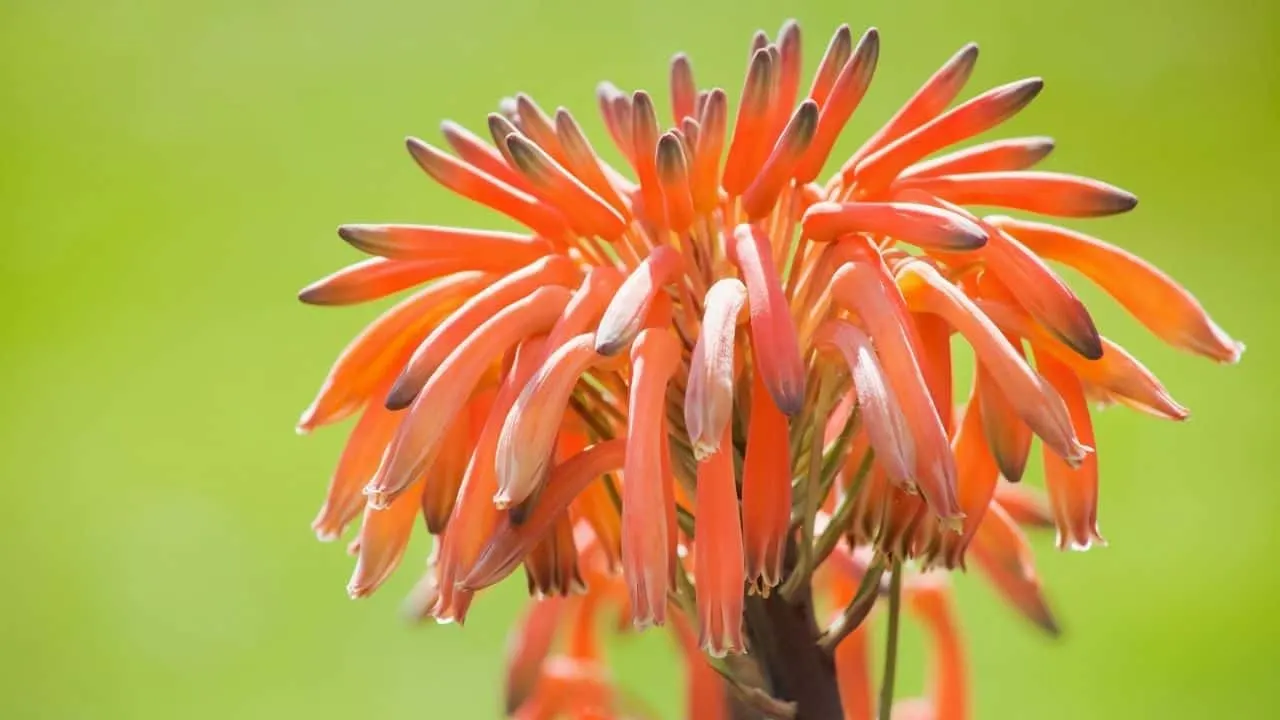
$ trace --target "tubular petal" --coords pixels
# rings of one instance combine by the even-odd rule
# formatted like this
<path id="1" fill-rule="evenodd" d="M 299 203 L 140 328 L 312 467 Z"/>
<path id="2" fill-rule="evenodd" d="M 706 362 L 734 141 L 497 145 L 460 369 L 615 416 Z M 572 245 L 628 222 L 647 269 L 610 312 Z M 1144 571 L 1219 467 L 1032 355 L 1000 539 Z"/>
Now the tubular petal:
<path id="1" fill-rule="evenodd" d="M 653 226 L 662 226 L 664 218 L 663 199 L 657 175 L 656 156 L 659 134 L 656 113 L 650 96 L 643 91 L 636 91 L 632 97 L 632 147 L 634 169 L 640 185 L 640 195 L 644 216 Z"/>
<path id="2" fill-rule="evenodd" d="M 920 358 L 922 372 L 946 434 L 952 437 L 955 423 L 955 410 L 951 345 L 952 328 L 941 317 L 928 313 L 913 313 L 911 317 L 917 331 L 923 353 Z"/>
<path id="3" fill-rule="evenodd" d="M 744 578 L 744 557 L 742 529 L 734 471 L 731 429 L 726 424 L 719 450 L 698 464 L 696 496 L 697 518 L 695 529 L 695 590 L 699 623 L 699 643 L 712 657 L 723 657 L 728 654 L 744 652 L 746 648 L 742 633 Z"/>
<path id="4" fill-rule="evenodd" d="M 554 467 L 531 512 L 519 523 L 513 522 L 510 513 L 502 514 L 501 519 L 467 575 L 459 583 L 462 588 L 475 591 L 497 583 L 513 572 L 529 551 L 550 532 L 554 524 L 565 512 L 569 506 L 591 483 L 602 475 L 622 469 L 626 446 L 624 439 L 615 439 L 595 444 Z"/>
<path id="5" fill-rule="evenodd" d="M 912 487 L 916 464 L 915 445 L 902 411 L 868 337 L 860 330 L 845 320 L 831 319 L 818 329 L 814 340 L 816 347 L 833 349 L 841 354 L 851 373 L 863 424 L 877 460 L 895 483 L 905 487 Z"/>
<path id="6" fill-rule="evenodd" d="M 1113 398 L 1146 413 L 1172 420 L 1184 420 L 1190 415 L 1186 409 L 1175 401 L 1155 376 L 1144 366 L 1118 345 L 1102 337 L 1103 352 L 1099 360 L 1088 360 L 1080 356 L 1039 325 L 1014 308 L 1001 302 L 982 299 L 979 304 L 985 314 L 1005 329 L 1027 338 L 1037 352 L 1044 351 L 1069 367 L 1074 374 L 1087 384 L 1104 389 Z"/>
<path id="7" fill-rule="evenodd" d="M 850 533 L 850 539 L 860 545 L 869 545 L 874 542 L 879 533 L 885 499 L 891 485 L 881 465 L 873 460 L 871 464 L 860 491 L 855 495 L 852 527 Z M 865 455 L 851 451 L 844 475 L 846 479 L 853 477 Z M 865 432 L 860 434 L 865 438 Z"/>
<path id="8" fill-rule="evenodd" d="M 739 196 L 745 191 L 763 161 L 773 138 L 767 137 L 770 103 L 772 91 L 773 63 L 769 53 L 764 47 L 752 54 L 724 168 L 721 185 L 730 196 Z"/>
<path id="9" fill-rule="evenodd" d="M 403 493 L 385 509 L 376 509 L 367 505 L 357 543 L 359 548 L 356 567 L 347 588 L 348 593 L 353 599 L 367 596 L 377 589 L 396 568 L 406 547 L 416 518 L 420 509 L 424 483 L 420 480 L 407 491 Z"/>
<path id="10" fill-rule="evenodd" d="M 976 369 L 975 388 L 975 400 L 980 403 L 983 422 L 983 433 L 1002 477 L 1015 484 L 1021 480 L 1029 455 L 1032 436 L 1031 430 L 1020 418 L 1017 411 L 986 366 L 980 363 Z M 1010 342 L 1021 356 L 1021 340 Z"/>
<path id="11" fill-rule="evenodd" d="M 684 52 L 673 55 L 670 66 L 670 87 L 672 102 L 673 121 L 678 124 L 686 117 L 693 117 L 695 113 L 695 104 L 697 89 L 690 60 Z"/>
<path id="12" fill-rule="evenodd" d="M 1090 451 L 1076 439 L 1066 407 L 1054 389 L 1032 370 L 996 325 L 962 292 L 925 263 L 915 261 L 903 265 L 900 271 L 904 277 L 920 280 L 919 292 L 909 293 L 909 297 L 920 304 L 920 308 L 941 315 L 969 341 L 979 360 L 989 371 L 1023 421 L 1057 453 L 1071 464 L 1078 465 Z"/>
<path id="13" fill-rule="evenodd" d="M 657 146 L 657 178 L 663 200 L 666 227 L 675 233 L 684 233 L 692 223 L 694 214 L 692 196 L 690 190 L 687 159 L 681 141 L 675 134 L 669 132 L 662 135 Z"/>
<path id="14" fill-rule="evenodd" d="M 507 715 L 514 714 L 532 693 L 545 660 L 549 654 L 567 607 L 572 601 L 555 596 L 531 602 L 522 619 L 514 626 L 515 630 L 509 635 L 506 650 L 505 709 Z"/>
<path id="15" fill-rule="evenodd" d="M 521 134 L 538 146 L 558 163 L 564 163 L 565 153 L 561 146 L 552 120 L 530 96 L 524 93 L 517 93 L 515 98 L 517 115 L 513 120 L 519 128 Z"/>
<path id="16" fill-rule="evenodd" d="M 983 143 L 916 164 L 903 171 L 899 179 L 932 177 L 998 171 L 1012 171 L 1030 169 L 1050 154 L 1054 148 L 1054 141 L 1047 137 L 1026 137 L 999 140 Z"/>
<path id="17" fill-rule="evenodd" d="M 866 233 L 878 236 L 890 236 L 931 250 L 956 251 L 976 250 L 987 244 L 987 235 L 980 226 L 958 214 L 921 204 L 869 202 L 839 203 L 823 201 L 813 205 L 806 211 L 802 222 L 805 236 L 818 242 L 828 242 L 850 233 Z"/>
<path id="18" fill-rule="evenodd" d="M 1044 459 L 1046 484 L 1052 509 L 1057 522 L 1059 547 L 1080 550 L 1088 550 L 1094 541 L 1106 544 L 1097 528 L 1098 474 L 1097 455 L 1092 453 L 1079 467 L 1071 467 L 1047 453 Z M 1094 443 L 1094 434 L 1088 404 L 1080 381 L 1069 367 L 1058 361 L 1050 354 L 1037 352 L 1036 361 L 1046 379 L 1055 386 L 1067 404 L 1076 430 L 1085 442 Z"/>
<path id="19" fill-rule="evenodd" d="M 609 720 L 616 717 L 615 707 L 617 703 L 613 689 L 604 670 L 594 661 L 584 661 L 567 657 L 556 656 L 547 660 L 532 695 L 514 715 L 514 720 L 556 720 L 563 717 L 575 717 L 593 720 Z"/>
<path id="20" fill-rule="evenodd" d="M 596 88 L 597 101 L 606 127 L 614 143 L 629 162 L 633 162 L 634 153 L 632 139 L 631 99 L 612 83 L 602 81 Z"/>
<path id="21" fill-rule="evenodd" d="M 564 255 L 552 255 L 538 260 L 499 279 L 477 292 L 432 331 L 418 346 L 388 393 L 386 403 L 388 408 L 397 410 L 408 407 L 451 352 L 486 321 L 504 308 L 544 286 L 571 286 L 580 276 L 577 267 Z"/>
<path id="22" fill-rule="evenodd" d="M 996 487 L 999 471 L 983 433 L 984 422 L 975 387 L 962 415 L 959 427 L 952 441 L 952 447 L 958 470 L 958 489 L 959 505 L 965 516 L 961 533 L 941 537 L 940 555 L 944 565 L 949 568 L 963 567 L 965 552 L 987 513 Z"/>
<path id="23" fill-rule="evenodd" d="M 750 402 L 750 416 L 742 476 L 742 514 L 747 582 L 763 593 L 777 585 L 781 578 L 783 556 L 790 522 L 791 496 L 791 461 L 789 448 L 787 419 L 770 397 L 758 372 L 753 377 Z"/>
<path id="24" fill-rule="evenodd" d="M 723 429 L 728 425 L 733 411 L 733 387 L 735 379 L 735 346 L 737 319 L 747 298 L 746 287 L 734 278 L 725 278 L 716 282 L 707 292 L 701 330 L 692 353 L 684 405 L 685 426 L 696 460 L 702 461 L 717 450 Z"/>
<path id="25" fill-rule="evenodd" d="M 863 623 L 837 645 L 834 655 L 835 670 L 844 720 L 873 720 L 874 695 L 872 686 L 868 623 Z M 845 604 L 853 600 L 851 595 Z"/>
<path id="26" fill-rule="evenodd" d="M 850 28 L 847 24 L 841 24 L 834 33 L 815 72 L 813 81 L 809 90 L 808 97 L 818 103 L 820 107 L 825 103 L 835 82 L 837 75 L 845 65 L 852 50 L 852 34 Z"/>
<path id="27" fill-rule="evenodd" d="M 989 172 L 931 177 L 919 177 L 901 181 L 898 185 L 903 189 L 918 189 L 960 205 L 988 205 L 1064 217 L 1097 217 L 1127 212 L 1137 205 L 1138 200 L 1133 194 L 1097 180 L 1059 173 L 1031 171 L 1010 171 L 1006 172 Z"/>
<path id="28" fill-rule="evenodd" d="M 318 538 L 323 541 L 337 540 L 346 526 L 366 504 L 362 489 L 375 473 L 387 443 L 392 437 L 401 418 L 374 401 L 367 404 L 361 416 L 348 438 L 331 479 L 324 504 L 311 525 Z"/>
<path id="29" fill-rule="evenodd" d="M 425 486 L 421 501 L 424 520 L 430 533 L 438 535 L 444 532 L 456 501 L 458 491 L 465 476 L 474 437 L 472 417 L 486 415 L 493 400 L 493 391 L 487 390 L 476 393 L 466 410 L 458 414 L 451 424 L 444 438 L 442 450 L 424 477 Z"/>
<path id="30" fill-rule="evenodd" d="M 771 112 L 769 127 L 769 137 L 778 137 L 787 121 L 788 115 L 796 105 L 802 68 L 802 41 L 800 25 L 793 19 L 788 19 L 780 28 L 776 43 L 778 54 L 774 72 L 776 76 L 776 84 L 770 100 Z"/>
<path id="31" fill-rule="evenodd" d="M 848 187 L 852 184 L 854 171 L 860 162 L 869 155 L 935 117 L 949 105 L 968 81 L 978 57 L 978 46 L 970 42 L 958 51 L 931 76 L 888 122 L 861 146 L 842 167 L 840 173 L 843 187 Z"/>
<path id="32" fill-rule="evenodd" d="M 922 523 L 929 511 L 926 503 L 919 494 L 909 492 L 898 486 L 890 484 L 885 491 L 879 532 L 875 540 L 875 547 L 887 557 L 905 560 L 915 555 L 917 535 L 923 532 L 930 533 L 929 524 Z"/>
<path id="33" fill-rule="evenodd" d="M 560 287 L 545 287 L 504 308 L 478 328 L 448 356 L 415 399 L 389 447 L 379 470 L 366 491 L 375 506 L 384 505 L 430 466 L 439 450 L 447 424 L 461 408 L 478 383 L 489 362 L 524 338 L 548 330 L 569 301 L 569 291 Z"/>
<path id="34" fill-rule="evenodd" d="M 547 348 L 558 348 L 573 337 L 586 331 L 597 322 L 622 282 L 621 274 L 615 269 L 607 266 L 597 266 L 589 269 L 579 287 L 575 292 L 558 320 L 547 337 Z"/>
<path id="35" fill-rule="evenodd" d="M 627 223 L 621 214 L 530 139 L 518 134 L 510 134 L 504 140 L 517 168 L 529 179 L 533 186 L 549 197 L 562 212 L 570 224 L 579 235 L 600 237 L 609 241 L 617 240 L 626 229 Z"/>
<path id="36" fill-rule="evenodd" d="M 904 170 L 913 163 L 940 149 L 995 127 L 1014 115 L 1033 100 L 1043 87 L 1043 81 L 1037 77 L 1006 84 L 988 91 L 924 123 L 862 159 L 854 169 L 853 178 L 863 193 L 873 193 L 887 187 Z"/>
<path id="37" fill-rule="evenodd" d="M 770 242 L 763 232 L 751 226 L 740 225 L 734 230 L 732 258 L 741 272 L 747 290 L 750 313 L 752 348 L 757 370 L 778 408 L 787 416 L 796 416 L 802 408 L 805 395 L 805 371 L 795 327 L 778 275 L 774 267 Z"/>
<path id="38" fill-rule="evenodd" d="M 1095 360 L 1102 356 L 1101 338 L 1087 309 L 1065 282 L 1032 252 L 1002 231 L 996 231 L 984 257 L 995 275 L 1015 294 L 1019 303 L 1046 328 L 1083 358 Z"/>
<path id="39" fill-rule="evenodd" d="M 707 215 L 713 211 L 719 201 L 719 166 L 726 134 L 727 112 L 727 99 L 723 90 L 715 88 L 707 96 L 707 100 L 698 117 L 700 131 L 690 171 L 690 182 L 695 210 L 700 215 Z"/>
<path id="40" fill-rule="evenodd" d="M 1087 276 L 1115 298 L 1136 318 L 1158 337 L 1173 346 L 1225 363 L 1235 363 L 1240 359 L 1244 345 L 1230 338 L 1209 316 L 1197 300 L 1171 278 L 1136 255 L 1079 232 L 1051 225 L 1002 217 L 991 217 L 987 221 L 1016 238 L 1038 255 L 1067 264 Z"/>
<path id="41" fill-rule="evenodd" d="M 406 225 L 372 225 L 348 224 L 340 227 L 337 234 L 358 249 L 371 254 L 399 260 L 449 260 L 466 261 L 471 270 L 504 271 L 516 266 L 533 261 L 552 252 L 552 246 L 541 238 L 525 234 L 434 226 Z"/>
<path id="42" fill-rule="evenodd" d="M 1102 356 L 1101 340 L 1088 310 L 1066 283 L 1039 257 L 1006 233 L 977 218 L 962 207 L 918 190 L 907 190 L 896 193 L 895 197 L 933 204 L 967 218 L 981 226 L 988 238 L 987 246 L 972 256 L 958 258 L 961 263 L 971 259 L 983 262 L 993 277 L 1009 289 L 1001 297 L 1010 295 L 1036 319 L 1084 357 L 1094 359 Z M 983 288 L 991 288 L 996 284 L 984 277 Z"/>
<path id="43" fill-rule="evenodd" d="M 577 551 L 574 543 L 572 522 L 567 512 L 563 512 L 553 521 L 551 531 L 540 539 L 524 558 L 528 592 L 534 598 L 566 596 L 572 593 L 580 594 L 585 591 L 585 585 L 579 573 Z"/>
<path id="44" fill-rule="evenodd" d="M 873 257 L 846 263 L 836 272 L 831 284 L 832 297 L 840 304 L 858 313 L 868 330 L 900 404 L 915 441 L 917 465 L 914 477 L 934 513 L 947 524 L 956 525 L 961 517 L 956 498 L 956 467 L 938 413 L 929 394 L 919 363 L 919 340 L 901 295 L 881 262 Z"/>
<path id="45" fill-rule="evenodd" d="M 610 573 L 621 573 L 621 527 L 619 510 L 615 507 L 608 491 L 603 483 L 588 483 L 585 489 L 574 500 L 571 506 L 571 514 L 586 521 L 590 527 L 601 550 L 605 565 Z M 618 463 L 620 469 L 621 459 Z"/>
<path id="46" fill-rule="evenodd" d="M 565 153 L 565 165 L 567 169 L 596 194 L 626 218 L 630 218 L 630 210 L 606 175 L 606 169 L 611 170 L 598 155 L 573 117 L 568 111 L 562 108 L 557 110 L 555 118 L 556 130 L 559 141 Z"/>
<path id="47" fill-rule="evenodd" d="M 408 138 L 406 142 L 410 153 L 421 168 L 444 186 L 465 197 L 508 216 L 554 242 L 563 240 L 569 233 L 569 228 L 560 214 L 523 191 L 513 187 L 476 168 L 453 157 L 416 138 Z"/>
<path id="48" fill-rule="evenodd" d="M 438 568 L 439 599 L 431 612 L 439 622 L 464 622 L 473 594 L 459 582 L 469 575 L 486 545 L 490 541 L 502 515 L 493 505 L 491 498 L 496 489 L 496 475 L 493 461 L 502 424 L 519 391 L 536 368 L 543 351 L 543 342 L 536 337 L 524 341 L 516 349 L 511 366 L 499 389 L 475 443 L 455 507 L 440 545 Z"/>
<path id="49" fill-rule="evenodd" d="M 357 410 L 373 396 L 375 388 L 405 362 L 408 350 L 430 331 L 431 327 L 450 312 L 466 297 L 491 280 L 489 276 L 476 272 L 457 274 L 427 287 L 384 312 L 346 346 L 328 373 L 317 396 L 302 415 L 297 425 L 299 433 L 306 433 L 317 427 L 343 419 Z"/>
<path id="50" fill-rule="evenodd" d="M 301 302 L 312 305 L 326 306 L 355 304 L 379 299 L 433 279 L 449 275 L 466 269 L 465 264 L 457 261 L 405 261 L 374 257 L 346 267 L 307 286 L 299 292 L 298 297 Z"/>
<path id="51" fill-rule="evenodd" d="M 622 543 L 624 575 L 630 592 L 632 619 L 637 628 L 664 624 L 666 617 L 667 593 L 671 585 L 670 539 L 676 528 L 668 525 L 668 506 L 674 507 L 666 492 L 668 480 L 664 475 L 663 439 L 666 435 L 665 408 L 666 386 L 681 360 L 679 342 L 667 330 L 645 330 L 639 334 L 631 351 L 633 374 L 631 388 L 624 474 L 622 521 L 623 531 Z"/>
<path id="52" fill-rule="evenodd" d="M 779 195 L 790 180 L 793 170 L 801 159 L 813 140 L 818 118 L 817 104 L 807 99 L 797 109 L 781 132 L 776 143 L 756 176 L 742 196 L 742 207 L 748 218 L 753 221 L 767 217 L 772 211 Z"/>
<path id="53" fill-rule="evenodd" d="M 560 430 L 569 399 L 583 372 L 602 359 L 594 350 L 595 335 L 588 333 L 577 336 L 555 350 L 527 383 L 507 416 L 499 439 L 496 463 L 498 489 L 493 501 L 500 510 L 524 502 L 543 482 L 550 467 L 556 436 Z"/>
<path id="54" fill-rule="evenodd" d="M 511 167 L 503 154 L 476 135 L 457 123 L 446 120 L 441 125 L 441 131 L 446 141 L 461 160 L 513 187 L 528 193 L 532 190 L 527 180 Z"/>
<path id="55" fill-rule="evenodd" d="M 972 541 L 971 552 L 976 565 L 1000 595 L 1022 614 L 1051 635 L 1059 635 L 1059 628 L 1045 598 L 1033 565 L 1032 551 L 1025 537 L 1011 518 L 998 503 L 990 508 Z"/>
<path id="56" fill-rule="evenodd" d="M 697 639 L 687 620 L 680 614 L 675 614 L 673 623 L 685 666 L 687 704 L 684 716 L 685 720 L 733 720 L 728 706 L 725 680 L 710 664 L 701 650 Z"/>
<path id="57" fill-rule="evenodd" d="M 875 28 L 869 28 L 835 78 L 828 96 L 821 102 L 821 109 L 813 139 L 803 157 L 796 166 L 795 179 L 802 184 L 812 181 L 817 177 L 827 160 L 836 140 L 864 96 L 876 69 L 879 51 L 879 34 Z"/>
<path id="58" fill-rule="evenodd" d="M 682 263 L 679 252 L 666 245 L 659 245 L 650 254 L 624 281 L 605 311 L 596 331 L 596 352 L 609 357 L 619 352 L 632 342 L 641 328 L 655 297 L 667 283 L 672 282 L 680 270 Z"/>
<path id="59" fill-rule="evenodd" d="M 995 500 L 1018 525 L 1035 528 L 1049 528 L 1055 526 L 1054 518 L 1045 493 L 1037 488 L 1033 488 L 1025 484 L 1016 484 L 1002 482 L 996 487 Z"/>

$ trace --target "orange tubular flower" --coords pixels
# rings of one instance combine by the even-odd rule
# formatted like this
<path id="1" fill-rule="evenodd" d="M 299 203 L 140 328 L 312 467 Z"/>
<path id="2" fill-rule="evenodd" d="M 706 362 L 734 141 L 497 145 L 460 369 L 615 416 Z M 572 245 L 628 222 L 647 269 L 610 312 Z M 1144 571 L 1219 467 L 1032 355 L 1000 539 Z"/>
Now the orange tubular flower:
<path id="1" fill-rule="evenodd" d="M 320 539 L 335 540 L 360 516 L 350 595 L 370 595 L 397 569 L 420 514 L 436 548 L 407 606 L 412 617 L 463 622 L 473 597 L 524 567 L 535 604 L 515 637 L 508 677 L 507 713 L 520 718 L 636 716 L 605 674 L 595 622 L 601 611 L 639 628 L 671 621 L 689 665 L 690 717 L 727 717 L 736 705 L 799 718 L 968 717 L 968 678 L 942 573 L 971 566 L 1010 604 L 1046 631 L 1056 632 L 1022 529 L 1055 527 L 1061 548 L 1084 550 L 1100 542 L 1098 465 L 1090 398 L 1178 421 L 1189 415 L 1148 368 L 1100 332 L 1089 310 L 1050 264 L 1069 265 L 1106 291 L 1154 335 L 1179 349 L 1229 364 L 1243 352 L 1191 294 L 1146 261 L 1100 239 L 1038 220 L 974 215 L 970 204 L 1075 219 L 1133 210 L 1134 195 L 1097 180 L 1034 169 L 1055 147 L 1050 137 L 1028 136 L 955 147 L 1023 112 L 1044 88 L 1038 77 L 1011 82 L 955 104 L 978 61 L 976 45 L 961 48 L 825 181 L 818 181 L 840 135 L 871 84 L 880 54 L 880 33 L 839 28 L 805 83 L 800 25 L 788 21 L 773 41 L 762 31 L 752 39 L 741 97 L 734 106 L 724 89 L 700 86 L 688 55 L 671 60 L 669 108 L 649 93 L 599 85 L 599 110 L 628 173 L 606 163 L 569 110 L 546 113 L 524 93 L 504 101 L 486 122 L 490 140 L 448 121 L 440 129 L 451 153 L 412 137 L 406 143 L 414 162 L 437 183 L 519 224 L 519 232 L 402 224 L 343 224 L 337 234 L 370 256 L 303 289 L 300 300 L 315 305 L 352 305 L 422 286 L 376 318 L 343 350 L 297 425 L 301 434 L 357 416 L 313 527 Z M 932 640 L 933 679 L 926 700 L 892 703 L 898 618 L 904 600 Z M 889 651 L 881 690 L 872 688 L 869 634 L 861 621 L 887 607 Z M 971 346 L 977 361 L 971 393 L 957 408 L 952 335 Z M 1033 434 L 1044 440 L 1045 491 L 1021 486 Z M 814 597 L 837 614 L 825 632 L 817 628 Z"/>

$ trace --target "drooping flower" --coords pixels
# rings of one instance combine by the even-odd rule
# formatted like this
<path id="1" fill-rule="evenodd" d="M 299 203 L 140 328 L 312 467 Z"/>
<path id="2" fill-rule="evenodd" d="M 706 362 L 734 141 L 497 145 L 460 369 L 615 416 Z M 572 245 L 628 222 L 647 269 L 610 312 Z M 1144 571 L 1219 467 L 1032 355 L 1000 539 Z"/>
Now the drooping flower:
<path id="1" fill-rule="evenodd" d="M 975 204 L 1054 217 L 1098 217 L 1132 210 L 1136 196 L 1097 180 L 1032 169 L 1055 148 L 1049 137 L 1011 138 L 951 149 L 1024 111 L 1044 88 L 1038 77 L 1011 82 L 954 105 L 977 62 L 977 46 L 962 47 L 852 156 L 834 167 L 830 152 L 875 75 L 880 39 L 874 28 L 855 43 L 847 25 L 837 29 L 805 90 L 799 25 L 788 21 L 775 39 L 755 35 L 737 109 L 723 89 L 701 87 L 683 53 L 671 61 L 669 126 L 649 93 L 600 84 L 596 94 L 605 127 L 629 168 L 607 164 L 568 109 L 547 113 L 525 94 L 506 99 L 488 119 L 489 141 L 451 121 L 440 128 L 451 153 L 414 137 L 406 142 L 413 160 L 436 182 L 523 227 L 517 232 L 424 225 L 344 225 L 339 237 L 371 257 L 306 287 L 299 298 L 317 306 L 359 303 L 422 287 L 373 321 L 341 354 L 297 426 L 302 433 L 358 415 L 313 528 L 321 539 L 335 539 L 362 512 L 351 596 L 370 595 L 397 568 L 420 513 L 436 547 L 406 609 L 412 617 L 464 622 L 473 597 L 523 567 L 535 604 L 515 635 L 508 675 L 507 712 L 520 717 L 621 717 L 629 712 L 604 669 L 594 620 L 612 607 L 634 626 L 674 624 L 702 718 L 727 712 L 728 698 L 808 715 L 837 693 L 847 718 L 891 710 L 872 696 L 866 616 L 889 609 L 894 620 L 904 573 L 906 603 L 931 637 L 934 679 L 925 701 L 898 703 L 902 716 L 962 719 L 968 711 L 968 679 L 942 573 L 972 564 L 1014 608 L 1048 631 L 1057 632 L 1020 526 L 1055 526 L 1063 548 L 1086 549 L 1098 541 L 1099 462 L 1088 399 L 1124 404 L 1159 417 L 1181 420 L 1188 415 L 1148 369 L 1102 333 L 1087 308 L 1048 263 L 1072 266 L 1106 291 L 1162 341 L 1219 362 L 1237 362 L 1242 351 L 1188 292 L 1144 260 L 1088 235 L 1044 222 L 973 214 Z M 814 594 L 839 612 L 819 641 L 782 643 L 796 652 L 832 653 L 811 697 L 784 683 L 786 657 L 770 656 L 771 607 L 812 619 Z M 970 396 L 956 408 L 951 336 L 972 346 L 977 361 Z M 1035 435 L 1042 439 L 1047 499 L 1020 486 Z"/>

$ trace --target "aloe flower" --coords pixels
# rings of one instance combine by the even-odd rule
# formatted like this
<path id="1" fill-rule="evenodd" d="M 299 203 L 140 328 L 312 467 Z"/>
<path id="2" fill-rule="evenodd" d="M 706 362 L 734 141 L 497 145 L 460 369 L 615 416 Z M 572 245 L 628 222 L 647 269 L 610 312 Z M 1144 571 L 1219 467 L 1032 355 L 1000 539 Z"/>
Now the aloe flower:
<path id="1" fill-rule="evenodd" d="M 487 121 L 488 139 L 447 121 L 441 147 L 410 137 L 408 153 L 431 179 L 524 228 L 517 232 L 405 224 L 345 224 L 338 236 L 370 256 L 302 290 L 302 301 L 323 306 L 365 302 L 420 288 L 375 319 L 341 354 L 297 427 L 302 433 L 358 415 L 313 528 L 321 539 L 338 539 L 359 515 L 351 596 L 371 594 L 395 571 L 420 515 L 435 546 L 406 609 L 413 617 L 463 622 L 476 595 L 523 568 L 533 605 L 513 636 L 506 692 L 507 712 L 522 718 L 645 716 L 611 682 L 596 633 L 601 614 L 623 629 L 668 626 L 687 665 L 691 717 L 967 717 L 969 680 L 946 575 L 967 567 L 983 575 L 1011 606 L 1050 633 L 1056 629 L 1023 530 L 1054 526 L 1060 547 L 1083 550 L 1098 543 L 1098 457 L 1089 401 L 1120 404 L 1175 421 L 1188 415 L 1147 368 L 1105 335 L 1050 262 L 1078 269 L 1169 345 L 1225 363 L 1237 362 L 1244 347 L 1224 334 L 1189 293 L 1147 262 L 1091 235 L 1044 222 L 975 213 L 971 205 L 1058 218 L 1094 218 L 1132 210 L 1136 196 L 1095 179 L 1031 169 L 1055 149 L 1049 137 L 1011 138 L 951 149 L 1023 111 L 1043 89 L 1040 78 L 1017 80 L 956 103 L 979 55 L 973 44 L 952 55 L 850 158 L 832 163 L 832 147 L 866 92 L 878 63 L 879 33 L 837 29 L 807 83 L 802 72 L 800 28 L 789 21 L 774 38 L 756 33 L 736 108 L 724 89 L 699 86 L 683 53 L 671 62 L 669 103 L 661 110 L 651 94 L 600 84 L 596 96 L 605 127 L 629 167 L 615 168 L 600 157 L 569 110 L 546 111 L 524 94 L 504 100 Z M 924 698 L 893 702 L 899 616 L 920 622 L 930 643 L 930 682 Z M 872 687 L 870 615 L 888 615 L 887 661 L 879 690 Z M 952 335 L 971 346 L 977 361 L 968 397 L 956 398 Z M 1043 448 L 1045 493 L 1020 485 L 1035 436 Z"/>

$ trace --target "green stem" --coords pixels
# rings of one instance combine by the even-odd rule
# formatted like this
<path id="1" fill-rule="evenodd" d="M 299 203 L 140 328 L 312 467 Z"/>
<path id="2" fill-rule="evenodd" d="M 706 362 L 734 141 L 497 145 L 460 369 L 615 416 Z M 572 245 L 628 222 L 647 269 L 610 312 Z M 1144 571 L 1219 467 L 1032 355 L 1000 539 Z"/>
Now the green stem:
<path id="1" fill-rule="evenodd" d="M 880 691 L 878 715 L 879 720 L 891 720 L 897 659 L 901 595 L 901 560 L 894 560 L 891 572 L 889 595 L 889 613 L 884 672 Z"/>
<path id="2" fill-rule="evenodd" d="M 801 518 L 801 537 L 798 548 L 798 564 L 780 591 L 790 601 L 802 586 L 807 587 L 814 565 L 813 560 L 816 515 L 822 500 L 820 493 L 823 458 L 824 432 L 831 401 L 831 376 L 824 369 L 819 376 L 816 402 L 812 422 L 812 446 L 809 453 L 806 481 L 803 487 L 803 508 Z"/>
<path id="3" fill-rule="evenodd" d="M 858 496 L 869 472 L 875 451 L 868 449 L 861 462 L 856 474 L 816 544 L 814 555 L 814 566 L 821 565 L 835 549 L 841 538 L 849 531 L 854 519 L 854 511 L 857 505 Z"/>
<path id="4" fill-rule="evenodd" d="M 819 646 L 829 655 L 834 653 L 840 642 L 860 626 L 872 609 L 880 591 L 881 580 L 885 571 L 885 557 L 878 554 L 865 572 L 854 597 L 842 612 L 840 616 L 819 639 Z"/>

